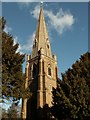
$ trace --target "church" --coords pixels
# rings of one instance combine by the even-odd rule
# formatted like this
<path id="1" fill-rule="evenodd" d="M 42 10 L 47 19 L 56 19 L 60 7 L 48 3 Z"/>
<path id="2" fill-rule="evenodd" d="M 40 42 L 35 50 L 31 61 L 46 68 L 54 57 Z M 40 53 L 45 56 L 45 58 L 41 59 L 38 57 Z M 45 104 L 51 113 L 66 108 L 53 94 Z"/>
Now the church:
<path id="1" fill-rule="evenodd" d="M 44 17 L 43 9 L 41 5 L 40 7 L 40 11 L 39 15 L 38 22 L 35 35 L 34 41 L 32 49 L 32 53 L 30 56 L 29 54 L 27 55 L 26 70 L 26 77 L 25 90 L 28 86 L 29 87 L 32 94 L 31 98 L 29 99 L 24 99 L 22 105 L 22 117 L 23 119 L 30 118 L 30 115 L 34 110 L 39 108 L 40 106 L 42 109 L 45 104 L 48 104 L 48 106 L 52 106 L 52 88 L 56 88 L 57 84 L 58 71 L 57 70 L 57 59 L 56 55 L 52 55 L 51 47 L 50 46 L 50 42 L 48 34 Z"/>

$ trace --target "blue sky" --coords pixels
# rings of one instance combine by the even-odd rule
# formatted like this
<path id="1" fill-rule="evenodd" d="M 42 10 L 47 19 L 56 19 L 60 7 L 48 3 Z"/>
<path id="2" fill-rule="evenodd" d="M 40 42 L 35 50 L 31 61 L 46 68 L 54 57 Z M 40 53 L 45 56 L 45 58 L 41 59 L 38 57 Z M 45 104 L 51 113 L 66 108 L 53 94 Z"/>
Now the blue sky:
<path id="1" fill-rule="evenodd" d="M 72 3 L 68 2 L 62 3 L 64 2 L 59 2 L 55 3 L 51 2 L 49 3 L 44 3 L 43 6 L 45 19 L 47 26 L 47 31 L 48 29 L 50 39 L 52 52 L 53 54 L 56 53 L 57 57 L 59 73 L 59 78 L 61 73 L 66 71 L 76 60 L 80 58 L 80 55 L 88 51 L 88 3 L 86 2 L 78 2 Z M 15 2 L 11 3 L 4 3 L 6 2 L 2 3 L 2 16 L 4 16 L 7 22 L 5 31 L 11 33 L 13 36 L 16 44 L 17 41 L 20 45 L 19 49 L 17 50 L 20 51 L 22 53 L 26 53 L 26 54 L 30 53 L 31 55 L 31 51 L 34 35 L 36 29 L 38 16 L 39 12 L 40 3 L 34 3 L 36 2 L 30 3 L 19 3 Z M 25 66 L 25 64 L 24 63 L 23 70 Z"/>
<path id="2" fill-rule="evenodd" d="M 90 0 L 44 0 L 41 1 L 47 2 L 88 2 Z M 42 0 L 1 0 L 3 2 L 39 2 Z"/>

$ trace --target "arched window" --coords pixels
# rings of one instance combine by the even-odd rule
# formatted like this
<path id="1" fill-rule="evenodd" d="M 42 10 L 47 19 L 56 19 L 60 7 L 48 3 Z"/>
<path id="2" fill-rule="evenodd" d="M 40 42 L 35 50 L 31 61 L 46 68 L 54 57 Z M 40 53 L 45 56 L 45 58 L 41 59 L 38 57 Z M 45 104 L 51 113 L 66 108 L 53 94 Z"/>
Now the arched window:
<path id="1" fill-rule="evenodd" d="M 52 76 L 51 75 L 51 69 L 52 68 L 48 67 L 48 75 Z"/>

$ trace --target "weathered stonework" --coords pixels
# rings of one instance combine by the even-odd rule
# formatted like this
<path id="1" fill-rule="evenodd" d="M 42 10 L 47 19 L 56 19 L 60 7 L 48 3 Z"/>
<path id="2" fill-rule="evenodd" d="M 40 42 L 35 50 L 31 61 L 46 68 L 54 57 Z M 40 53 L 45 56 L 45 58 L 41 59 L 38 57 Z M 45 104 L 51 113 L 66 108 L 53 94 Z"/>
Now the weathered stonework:
<path id="1" fill-rule="evenodd" d="M 42 107 L 46 104 L 49 104 L 47 105 L 52 106 L 52 90 L 53 86 L 55 89 L 57 85 L 56 81 L 57 79 L 57 62 L 56 55 L 52 56 L 51 50 L 50 43 L 46 27 L 43 12 L 42 8 L 41 6 L 40 13 L 38 22 L 38 26 L 37 26 L 35 38 L 32 50 L 32 55 L 28 55 L 27 57 L 26 74 L 26 81 L 25 88 L 30 87 L 30 90 L 33 94 L 32 98 L 33 98 L 34 101 L 33 102 L 36 108 Z M 32 100 L 32 99 L 25 99 L 24 101 L 23 99 L 22 112 L 22 118 L 26 118 L 29 117 L 30 113 L 28 112 L 32 110 L 30 107 Z"/>

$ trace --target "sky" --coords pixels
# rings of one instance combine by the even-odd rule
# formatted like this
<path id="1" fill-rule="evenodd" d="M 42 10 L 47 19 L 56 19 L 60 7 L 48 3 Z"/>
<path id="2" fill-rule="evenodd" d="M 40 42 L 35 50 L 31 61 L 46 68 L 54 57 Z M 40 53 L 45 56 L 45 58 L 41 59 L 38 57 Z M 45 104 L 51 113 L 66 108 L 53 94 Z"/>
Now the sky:
<path id="1" fill-rule="evenodd" d="M 46 23 L 51 45 L 52 53 L 52 54 L 56 54 L 57 58 L 58 65 L 59 77 L 61 77 L 61 73 L 65 72 L 68 68 L 70 68 L 75 61 L 79 59 L 82 54 L 88 51 L 88 3 L 86 2 L 74 2 L 76 3 L 70 2 L 55 2 L 57 3 L 50 2 L 47 2 L 43 3 L 43 9 Z M 2 16 L 5 17 L 6 21 L 6 26 L 5 31 L 10 33 L 14 38 L 14 43 L 19 43 L 19 47 L 18 51 L 22 52 L 20 53 L 31 54 L 32 52 L 32 46 L 36 29 L 38 17 L 40 9 L 40 3 L 36 2 L 24 3 L 18 2 L 3 2 L 2 5 Z M 24 63 L 23 68 L 23 72 L 25 69 L 25 64 L 27 63 Z"/>
<path id="2" fill-rule="evenodd" d="M 90 0 L 44 0 L 41 1 L 47 2 L 88 2 Z M 3 2 L 39 2 L 42 0 L 1 0 Z"/>

